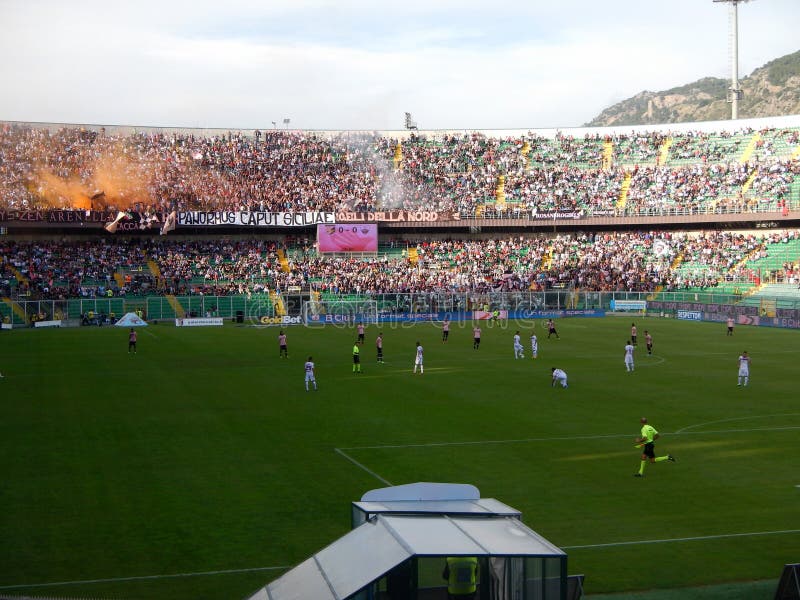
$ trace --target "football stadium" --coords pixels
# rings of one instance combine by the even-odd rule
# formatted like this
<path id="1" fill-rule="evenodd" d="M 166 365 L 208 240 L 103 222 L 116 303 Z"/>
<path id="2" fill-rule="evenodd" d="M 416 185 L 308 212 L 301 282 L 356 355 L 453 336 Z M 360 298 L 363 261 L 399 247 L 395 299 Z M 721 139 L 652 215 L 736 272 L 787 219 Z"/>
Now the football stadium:
<path id="1" fill-rule="evenodd" d="M 623 600 L 800 598 L 800 503 L 798 374 L 800 314 L 800 115 L 612 126 L 499 129 L 422 129 L 410 113 L 392 130 L 292 129 L 288 119 L 271 127 L 226 129 L 0 120 L 0 405 L 2 409 L 0 598 L 122 599 L 565 600 L 582 597 Z"/>

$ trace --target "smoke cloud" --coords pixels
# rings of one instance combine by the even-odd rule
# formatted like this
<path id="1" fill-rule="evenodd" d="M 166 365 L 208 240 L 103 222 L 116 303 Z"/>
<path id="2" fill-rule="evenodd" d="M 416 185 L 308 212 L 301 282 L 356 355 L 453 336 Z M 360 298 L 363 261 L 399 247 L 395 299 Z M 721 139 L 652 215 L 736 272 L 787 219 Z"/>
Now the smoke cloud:
<path id="1" fill-rule="evenodd" d="M 128 157 L 122 147 L 118 145 L 105 147 L 99 143 L 80 149 L 85 153 L 90 152 L 95 155 L 84 162 L 79 154 L 78 163 L 85 162 L 80 168 L 81 176 L 62 177 L 57 174 L 52 167 L 42 166 L 35 169 L 28 182 L 28 190 L 35 195 L 44 207 L 83 209 L 103 209 L 107 208 L 128 209 L 138 202 L 147 203 L 151 202 L 151 185 L 154 175 L 146 160 L 142 162 Z M 49 164 L 43 157 L 38 157 L 34 164 Z"/>

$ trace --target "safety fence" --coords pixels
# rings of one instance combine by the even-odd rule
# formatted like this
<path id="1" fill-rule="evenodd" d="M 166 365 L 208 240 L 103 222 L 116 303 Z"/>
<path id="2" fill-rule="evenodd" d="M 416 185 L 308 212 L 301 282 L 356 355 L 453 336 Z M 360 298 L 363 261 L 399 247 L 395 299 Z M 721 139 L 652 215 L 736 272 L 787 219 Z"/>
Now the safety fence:
<path id="1" fill-rule="evenodd" d="M 274 316 L 275 312 L 270 296 L 262 294 L 254 295 L 210 296 L 165 296 L 98 298 L 77 298 L 62 300 L 15 301 L 5 298 L 0 303 L 0 316 L 3 322 L 15 325 L 31 325 L 37 321 L 59 320 L 75 324 L 104 324 L 131 312 L 139 314 L 147 320 L 161 320 L 182 317 L 218 317 L 234 319 Z"/>
<path id="2" fill-rule="evenodd" d="M 540 292 L 518 291 L 513 292 L 423 293 L 315 295 L 315 313 L 333 312 L 333 307 L 368 300 L 379 314 L 445 313 L 456 315 L 465 315 L 472 312 L 501 310 L 516 314 L 558 310 L 646 311 L 669 315 L 681 310 L 769 316 L 800 316 L 800 297 L 778 299 L 745 297 L 739 294 L 689 291 L 681 292 L 605 292 L 556 289 Z M 186 317 L 218 317 L 242 322 L 267 321 L 277 315 L 301 316 L 304 312 L 303 306 L 312 299 L 309 293 L 291 293 L 273 297 L 266 294 L 219 296 L 158 296 L 26 301 L 15 301 L 4 297 L 0 303 L 0 316 L 5 324 L 32 325 L 35 321 L 60 320 L 73 324 L 103 324 L 130 312 L 141 314 L 145 320 L 162 320 Z"/>

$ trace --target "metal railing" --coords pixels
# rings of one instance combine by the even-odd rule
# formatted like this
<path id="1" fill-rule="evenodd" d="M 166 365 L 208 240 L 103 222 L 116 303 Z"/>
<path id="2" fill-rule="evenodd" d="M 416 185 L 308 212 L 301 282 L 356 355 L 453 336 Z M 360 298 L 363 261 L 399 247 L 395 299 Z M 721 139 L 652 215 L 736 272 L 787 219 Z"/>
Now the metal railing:
<path id="1" fill-rule="evenodd" d="M 253 319 L 274 316 L 275 312 L 268 295 L 248 295 L 219 296 L 176 296 L 172 302 L 165 296 L 134 297 L 126 298 L 106 298 L 54 300 L 14 301 L 0 303 L 0 316 L 4 322 L 16 325 L 31 325 L 38 320 L 59 320 L 87 324 L 105 324 L 130 312 L 140 312 L 146 320 L 160 320 L 177 318 L 176 307 L 180 307 L 186 316 L 194 316 L 201 317 L 210 316 L 234 319 L 238 317 Z"/>
<path id="2" fill-rule="evenodd" d="M 609 218 L 642 217 L 676 217 L 728 215 L 757 215 L 761 217 L 771 214 L 776 218 L 781 217 L 783 208 L 779 207 L 777 199 L 770 199 L 753 206 L 722 206 L 709 202 L 694 206 L 629 207 L 622 209 L 601 209 L 596 216 L 590 207 L 579 207 L 575 209 L 555 209 L 542 212 L 526 207 L 518 207 L 511 204 L 500 210 L 491 205 L 480 205 L 471 210 L 462 209 L 458 211 L 461 220 L 474 220 L 478 219 L 495 220 L 519 219 L 542 222 L 564 219 L 558 217 L 558 213 L 568 212 L 583 213 L 573 220 L 579 220 L 596 217 Z M 786 210 L 793 211 L 800 208 L 800 204 L 796 199 L 786 201 Z"/>
<path id="3" fill-rule="evenodd" d="M 449 293 L 445 292 L 383 294 L 367 295 L 344 295 L 334 302 L 361 300 L 376 301 L 378 313 L 396 314 L 405 313 L 433 313 L 444 312 L 456 315 L 478 310 L 506 310 L 518 313 L 559 310 L 610 310 L 612 301 L 635 300 L 660 303 L 660 312 L 678 309 L 662 308 L 671 304 L 713 305 L 730 308 L 759 306 L 768 303 L 777 308 L 800 310 L 800 290 L 794 290 L 797 296 L 787 295 L 776 297 L 745 296 L 728 292 L 673 291 L 669 292 L 577 291 L 566 289 L 555 289 L 546 291 L 488 292 Z M 4 322 L 20 325 L 29 325 L 36 319 L 45 320 L 58 319 L 81 323 L 91 314 L 92 318 L 106 322 L 112 316 L 119 317 L 128 312 L 141 311 L 146 320 L 174 319 L 176 315 L 175 304 L 162 295 L 144 298 L 76 299 L 8 302 L 0 304 L 0 315 Z M 187 316 L 214 316 L 256 323 L 275 314 L 274 306 L 266 295 L 236 296 L 180 296 L 174 298 Z M 303 302 L 309 299 L 308 294 L 285 295 L 284 300 L 289 314 L 295 316 L 301 315 Z"/>

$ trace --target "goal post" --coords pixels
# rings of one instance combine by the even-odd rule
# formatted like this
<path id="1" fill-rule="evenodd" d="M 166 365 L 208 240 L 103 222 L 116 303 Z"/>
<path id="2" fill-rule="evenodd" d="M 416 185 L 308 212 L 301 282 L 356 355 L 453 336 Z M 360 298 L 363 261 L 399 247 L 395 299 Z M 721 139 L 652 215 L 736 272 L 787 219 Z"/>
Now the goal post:
<path id="1" fill-rule="evenodd" d="M 302 316 L 304 324 L 311 326 L 317 325 L 359 323 L 369 324 L 378 322 L 378 304 L 376 300 L 367 299 L 361 300 L 316 300 L 312 299 L 304 302 L 302 306 Z"/>

